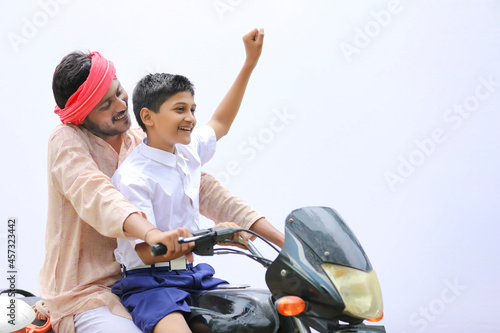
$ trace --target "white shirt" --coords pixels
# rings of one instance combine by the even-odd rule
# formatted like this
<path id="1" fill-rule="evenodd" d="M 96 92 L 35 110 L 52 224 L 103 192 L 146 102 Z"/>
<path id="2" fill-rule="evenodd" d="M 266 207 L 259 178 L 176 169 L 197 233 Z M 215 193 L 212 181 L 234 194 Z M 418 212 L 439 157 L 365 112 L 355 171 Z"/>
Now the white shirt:
<path id="1" fill-rule="evenodd" d="M 199 229 L 199 194 L 202 165 L 210 160 L 215 153 L 216 143 L 216 136 L 214 131 L 210 126 L 206 125 L 195 130 L 191 135 L 191 143 L 187 145 L 176 144 L 174 154 L 148 146 L 146 140 L 133 151 L 118 168 L 111 179 L 116 188 L 133 204 L 145 214 L 148 221 L 163 231 L 172 230 L 179 227 L 188 227 L 191 231 Z M 133 240 L 118 238 L 118 246 L 115 252 L 116 260 L 129 268 L 144 265 L 134 249 L 136 244 L 143 242 L 141 239 Z"/>

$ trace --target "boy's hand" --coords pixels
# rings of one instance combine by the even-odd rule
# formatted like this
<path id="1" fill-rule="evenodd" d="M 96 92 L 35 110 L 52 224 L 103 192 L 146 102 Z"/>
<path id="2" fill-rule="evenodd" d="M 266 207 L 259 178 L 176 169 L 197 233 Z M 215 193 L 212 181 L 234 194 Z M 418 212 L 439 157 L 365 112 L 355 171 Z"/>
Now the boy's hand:
<path id="1" fill-rule="evenodd" d="M 194 242 L 179 244 L 177 239 L 181 237 L 185 238 L 193 236 L 189 228 L 184 227 L 165 232 L 161 232 L 160 230 L 154 230 L 148 234 L 146 242 L 151 245 L 160 243 L 164 244 L 167 248 L 167 252 L 164 256 L 156 257 L 163 259 L 158 261 L 167 261 L 175 259 L 184 256 L 189 262 L 193 262 L 194 258 L 193 257 L 192 251 L 194 247 Z"/>
<path id="2" fill-rule="evenodd" d="M 263 44 L 264 34 L 264 29 L 254 29 L 250 32 L 243 36 L 243 41 L 245 46 L 246 54 L 246 59 L 245 63 L 250 66 L 255 67 L 261 54 Z"/>

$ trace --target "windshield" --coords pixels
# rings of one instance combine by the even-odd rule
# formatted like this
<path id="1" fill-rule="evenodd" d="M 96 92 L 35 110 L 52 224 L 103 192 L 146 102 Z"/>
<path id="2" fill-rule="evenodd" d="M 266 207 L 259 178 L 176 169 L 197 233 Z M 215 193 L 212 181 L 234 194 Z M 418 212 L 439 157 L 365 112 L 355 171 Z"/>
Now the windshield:
<path id="1" fill-rule="evenodd" d="M 372 267 L 357 239 L 342 219 L 333 209 L 326 207 L 308 207 L 295 210 L 288 216 L 286 227 L 287 231 L 292 233 L 311 249 L 323 262 L 336 264 L 354 268 L 366 271 L 370 271 Z M 284 249 L 287 248 L 285 239 L 285 244 Z"/>

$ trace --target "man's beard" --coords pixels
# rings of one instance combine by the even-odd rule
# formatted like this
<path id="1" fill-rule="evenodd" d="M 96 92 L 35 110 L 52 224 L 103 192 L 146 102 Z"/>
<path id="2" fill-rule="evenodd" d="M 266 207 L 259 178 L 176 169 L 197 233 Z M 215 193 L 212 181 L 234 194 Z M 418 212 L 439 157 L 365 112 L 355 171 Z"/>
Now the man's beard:
<path id="1" fill-rule="evenodd" d="M 90 119 L 86 118 L 83 123 L 84 127 L 86 128 L 94 134 L 101 137 L 106 136 L 106 137 L 110 137 L 120 135 L 125 132 L 130 128 L 131 124 L 130 119 L 128 121 L 128 125 L 125 129 L 121 130 L 119 130 L 115 128 L 110 128 L 107 126 L 101 126 L 91 121 Z"/>

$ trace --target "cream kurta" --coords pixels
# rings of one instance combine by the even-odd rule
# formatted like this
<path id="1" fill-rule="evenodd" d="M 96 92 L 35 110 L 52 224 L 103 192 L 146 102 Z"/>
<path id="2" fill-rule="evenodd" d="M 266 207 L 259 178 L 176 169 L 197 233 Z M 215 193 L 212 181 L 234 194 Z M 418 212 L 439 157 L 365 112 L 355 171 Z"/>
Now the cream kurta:
<path id="1" fill-rule="evenodd" d="M 144 134 L 139 127 L 125 132 L 120 155 L 105 141 L 79 126 L 69 125 L 59 125 L 50 136 L 48 154 L 48 214 L 45 247 L 45 261 L 39 276 L 39 286 L 42 298 L 47 302 L 50 311 L 54 332 L 74 333 L 73 315 L 104 305 L 113 313 L 127 318 L 131 318 L 117 296 L 111 293 L 110 288 L 121 276 L 119 264 L 115 260 L 113 253 L 117 245 L 115 238 L 124 237 L 123 224 L 127 216 L 139 210 L 126 200 L 111 184 L 110 179 L 117 167 L 134 148 L 143 140 Z M 217 222 L 232 221 L 247 229 L 261 216 L 246 203 L 226 190 L 211 175 L 204 175 L 200 189 L 200 213 Z"/>

